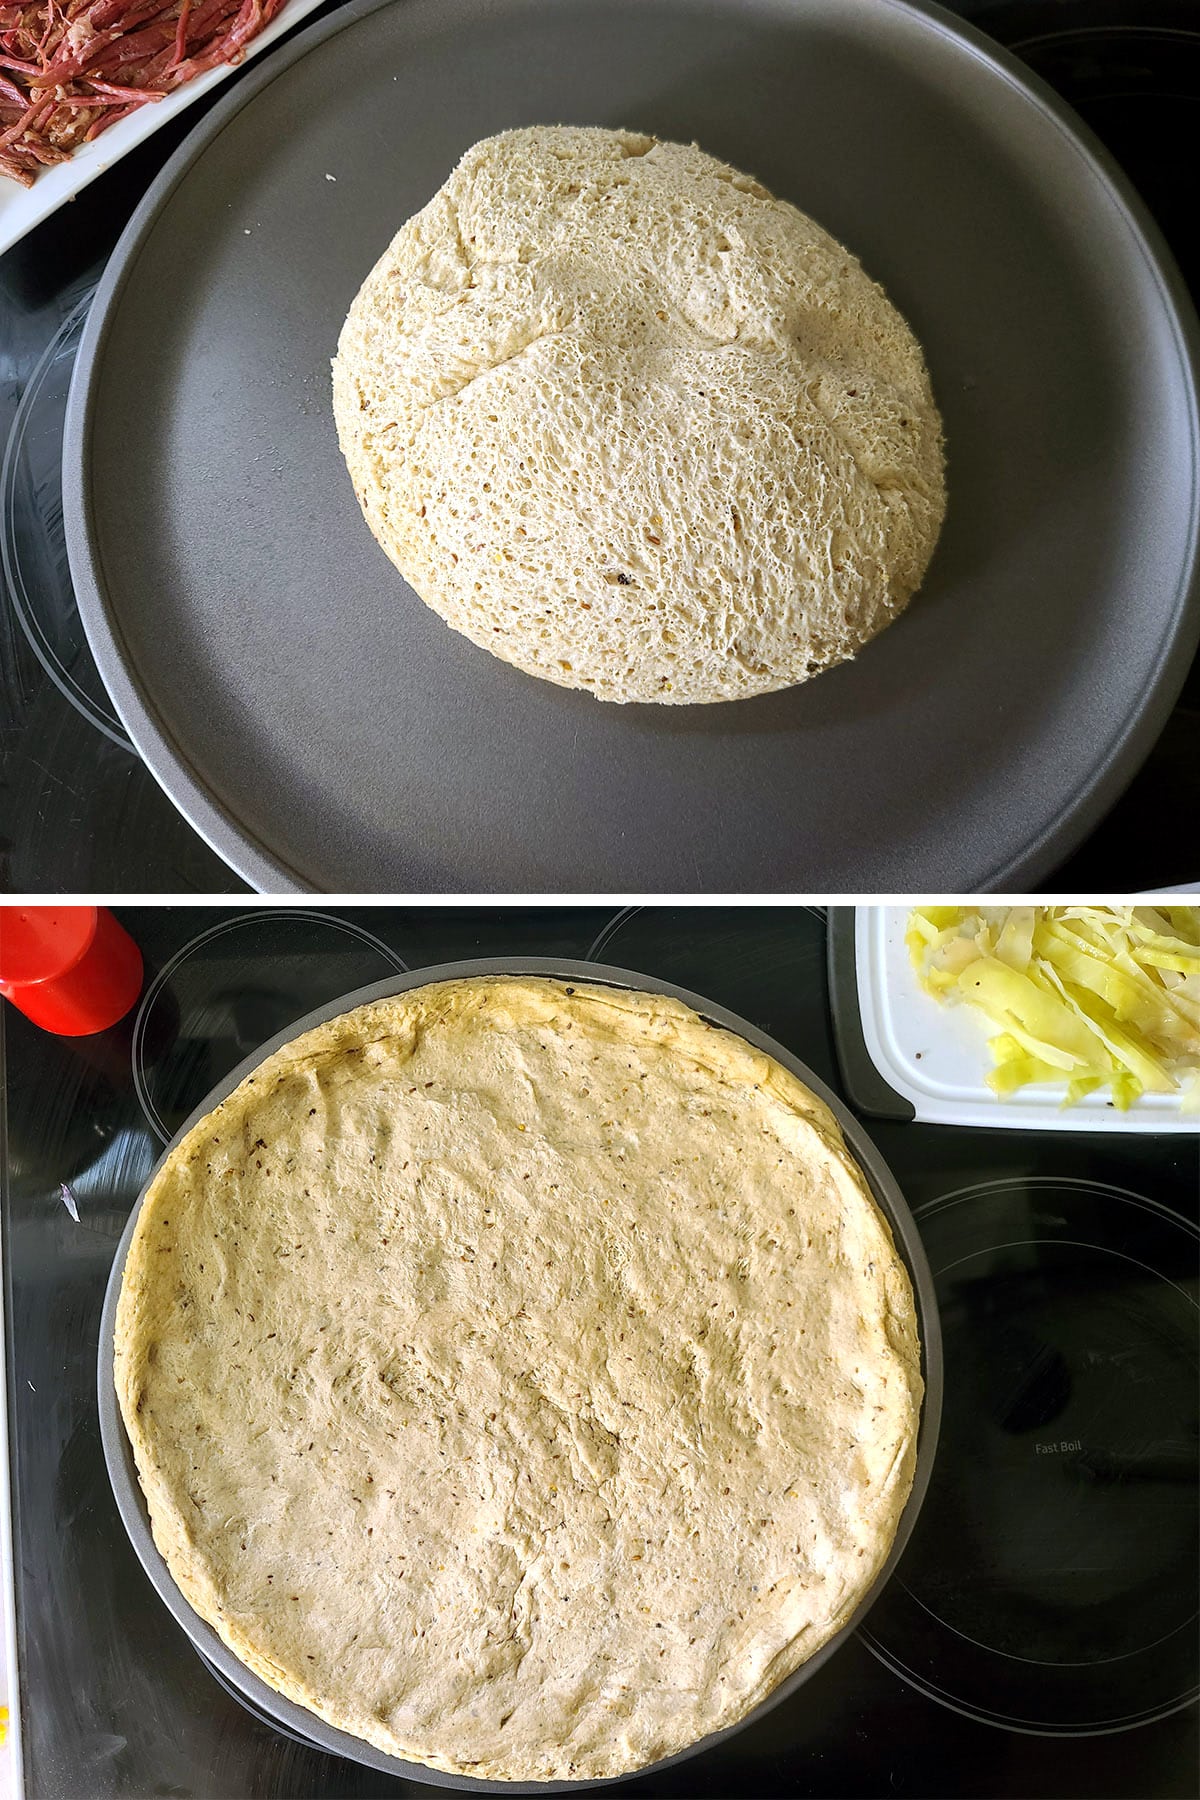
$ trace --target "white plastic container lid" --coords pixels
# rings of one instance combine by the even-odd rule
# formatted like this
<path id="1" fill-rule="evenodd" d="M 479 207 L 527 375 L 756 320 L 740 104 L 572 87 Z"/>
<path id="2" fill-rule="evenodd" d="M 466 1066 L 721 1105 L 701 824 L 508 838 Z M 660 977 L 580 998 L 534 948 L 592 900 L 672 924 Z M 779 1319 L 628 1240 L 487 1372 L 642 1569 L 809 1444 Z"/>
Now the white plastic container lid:
<path id="1" fill-rule="evenodd" d="M 858 1000 L 865 1047 L 878 1072 L 893 1090 L 911 1103 L 918 1121 L 978 1127 L 1097 1132 L 1200 1133 L 1200 1116 L 1181 1113 L 1178 1095 L 1145 1094 L 1125 1113 L 1114 1107 L 1106 1089 L 1088 1095 L 1072 1107 L 1063 1107 L 1063 1084 L 1033 1084 L 1002 1100 L 985 1085 L 992 1062 L 987 1042 L 999 1029 L 972 1006 L 942 1004 L 921 989 L 904 941 L 908 907 L 856 907 L 855 950 Z"/>

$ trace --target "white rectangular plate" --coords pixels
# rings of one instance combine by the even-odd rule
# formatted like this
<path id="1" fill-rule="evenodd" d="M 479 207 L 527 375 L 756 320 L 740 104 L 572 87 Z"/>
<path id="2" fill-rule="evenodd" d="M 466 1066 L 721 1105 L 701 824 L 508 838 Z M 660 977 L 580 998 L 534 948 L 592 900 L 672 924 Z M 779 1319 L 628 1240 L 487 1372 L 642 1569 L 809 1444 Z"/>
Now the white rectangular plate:
<path id="1" fill-rule="evenodd" d="M 1105 1090 L 1089 1095 L 1072 1107 L 1064 1108 L 1062 1085 L 1032 1085 L 1003 1100 L 993 1094 L 984 1080 L 993 1063 L 986 1044 L 998 1029 L 972 1006 L 941 1004 L 920 987 L 904 941 L 908 907 L 860 907 L 856 909 L 855 940 L 858 1001 L 867 1052 L 886 1082 L 913 1105 L 918 1121 L 980 1127 L 1075 1131 L 1200 1133 L 1200 1116 L 1181 1114 L 1176 1095 L 1145 1095 L 1123 1114 L 1110 1104 Z"/>
<path id="2" fill-rule="evenodd" d="M 232 75 L 318 7 L 323 0 L 290 0 L 266 29 L 247 46 L 244 61 L 234 66 L 222 65 L 186 83 L 160 101 L 147 103 L 92 141 L 81 146 L 66 162 L 44 169 L 28 190 L 9 178 L 0 175 L 0 253 L 4 252 L 165 123 Z"/>

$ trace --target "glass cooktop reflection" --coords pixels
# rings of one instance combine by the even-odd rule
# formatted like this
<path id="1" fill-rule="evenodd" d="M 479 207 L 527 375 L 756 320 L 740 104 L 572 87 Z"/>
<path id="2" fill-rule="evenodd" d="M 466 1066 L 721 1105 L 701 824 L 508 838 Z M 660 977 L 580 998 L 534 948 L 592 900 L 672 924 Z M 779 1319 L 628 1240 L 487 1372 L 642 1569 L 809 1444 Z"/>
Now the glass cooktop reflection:
<path id="1" fill-rule="evenodd" d="M 1195 1229 L 1146 1197 L 1093 1182 L 1031 1177 L 970 1187 L 930 1202 L 917 1213 L 938 1290 L 948 1374 L 941 1443 L 931 1488 L 902 1574 L 866 1624 L 864 1638 L 890 1666 L 938 1699 L 997 1725 L 1063 1734 L 1113 1731 L 1154 1717 L 1195 1698 L 1198 1567 L 1196 1492 L 1200 1421 Z"/>
<path id="2" fill-rule="evenodd" d="M 1196 1141 L 996 1133 L 867 1121 L 916 1213 L 936 1274 L 946 1343 L 945 1417 L 929 1500 L 899 1571 L 855 1638 L 766 1720 L 680 1768 L 618 1784 L 628 1794 L 1175 1796 L 1194 1792 L 1197 1562 L 1197 1219 L 1200 1149 Z M 4 1203 L 23 1723 L 30 1794 L 46 1800 L 176 1794 L 205 1800 L 420 1792 L 320 1751 L 257 1718 L 199 1657 L 152 1592 L 123 1534 L 108 1485 L 95 1420 L 95 1350 L 100 1303 L 120 1230 L 166 1139 L 223 1074 L 293 1017 L 395 970 L 476 955 L 563 954 L 657 975 L 731 1008 L 775 1036 L 838 1090 L 825 971 L 825 918 L 809 908 L 494 909 L 354 909 L 348 912 L 123 909 L 148 962 L 142 1005 L 115 1031 L 75 1043 L 46 1036 L 4 1009 Z"/>

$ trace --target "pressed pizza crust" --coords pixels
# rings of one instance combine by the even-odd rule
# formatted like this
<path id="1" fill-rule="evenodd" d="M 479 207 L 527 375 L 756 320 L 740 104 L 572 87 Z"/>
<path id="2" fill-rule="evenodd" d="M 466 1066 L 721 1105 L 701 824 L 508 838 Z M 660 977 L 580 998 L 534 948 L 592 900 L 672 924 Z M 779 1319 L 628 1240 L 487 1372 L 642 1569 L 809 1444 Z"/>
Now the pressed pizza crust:
<path id="1" fill-rule="evenodd" d="M 530 978 L 489 978 L 427 986 L 338 1017 L 278 1051 L 181 1141 L 150 1186 L 129 1252 L 116 1322 L 116 1382 L 157 1544 L 185 1596 L 248 1666 L 281 1693 L 385 1751 L 444 1770 L 513 1781 L 611 1776 L 651 1763 L 737 1721 L 848 1619 L 884 1561 L 912 1481 L 921 1390 L 913 1294 L 887 1227 L 825 1106 L 772 1059 L 666 997 Z"/>

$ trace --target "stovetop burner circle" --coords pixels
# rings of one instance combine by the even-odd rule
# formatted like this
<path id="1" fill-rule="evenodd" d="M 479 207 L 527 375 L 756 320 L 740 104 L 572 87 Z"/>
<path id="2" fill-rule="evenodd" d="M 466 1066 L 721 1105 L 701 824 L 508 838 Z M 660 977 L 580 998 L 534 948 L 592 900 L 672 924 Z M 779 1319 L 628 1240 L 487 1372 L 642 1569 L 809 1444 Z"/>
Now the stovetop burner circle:
<path id="1" fill-rule="evenodd" d="M 63 428 L 72 371 L 92 298 L 91 290 L 79 300 L 50 341 L 28 381 L 14 417 L 0 472 L 0 561 L 17 620 L 40 664 L 71 706 L 116 745 L 133 750 L 94 663 L 79 616 L 68 564 L 63 522 L 61 476 Z"/>
<path id="2" fill-rule="evenodd" d="M 949 1707 L 994 1725 L 1055 1736 L 1122 1730 L 1184 1706 L 1196 1694 L 1198 1373 L 1197 1229 L 1147 1197 L 1089 1181 L 1034 1176 L 956 1189 L 914 1209 L 935 1275 L 945 1346 L 946 1390 L 938 1458 L 922 1517 L 895 1579 L 861 1630 L 862 1639 L 897 1673 Z"/>
<path id="3" fill-rule="evenodd" d="M 394 949 L 353 920 L 309 909 L 261 909 L 229 918 L 192 938 L 158 971 L 144 993 L 134 1022 L 131 1051 L 134 1086 L 151 1128 L 165 1144 L 224 1075 L 276 1033 L 314 1009 L 410 966 Z"/>

